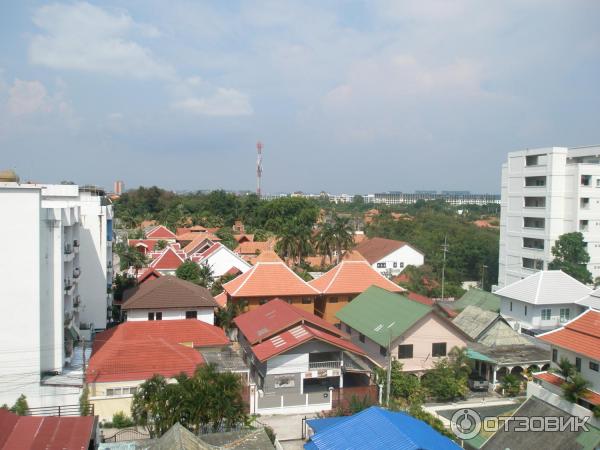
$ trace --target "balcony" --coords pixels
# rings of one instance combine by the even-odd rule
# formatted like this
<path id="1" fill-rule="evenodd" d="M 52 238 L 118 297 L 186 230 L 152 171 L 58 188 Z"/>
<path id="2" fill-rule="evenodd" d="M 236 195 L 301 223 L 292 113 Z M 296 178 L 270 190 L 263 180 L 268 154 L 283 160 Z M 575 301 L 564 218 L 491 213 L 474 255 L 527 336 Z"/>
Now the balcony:
<path id="1" fill-rule="evenodd" d="M 77 295 L 73 300 L 73 307 L 78 309 L 81 304 L 81 300 L 80 295 Z"/>
<path id="2" fill-rule="evenodd" d="M 75 278 L 75 279 L 79 278 L 80 274 L 81 274 L 81 270 L 79 268 L 75 268 L 73 271 L 73 278 Z"/>
<path id="3" fill-rule="evenodd" d="M 64 249 L 64 253 L 65 255 L 69 255 L 73 253 L 73 248 L 71 244 L 65 244 Z"/>
<path id="4" fill-rule="evenodd" d="M 75 254 L 77 254 L 79 253 L 79 249 L 80 245 L 78 240 L 74 240 L 73 243 L 73 250 Z"/>
<path id="5" fill-rule="evenodd" d="M 64 289 L 66 293 L 70 293 L 69 292 L 72 288 L 73 287 L 73 283 L 71 279 L 64 279 Z"/>
<path id="6" fill-rule="evenodd" d="M 341 366 L 341 361 L 337 360 L 339 361 L 323 361 L 309 362 L 309 370 L 331 369 L 339 369 Z"/>

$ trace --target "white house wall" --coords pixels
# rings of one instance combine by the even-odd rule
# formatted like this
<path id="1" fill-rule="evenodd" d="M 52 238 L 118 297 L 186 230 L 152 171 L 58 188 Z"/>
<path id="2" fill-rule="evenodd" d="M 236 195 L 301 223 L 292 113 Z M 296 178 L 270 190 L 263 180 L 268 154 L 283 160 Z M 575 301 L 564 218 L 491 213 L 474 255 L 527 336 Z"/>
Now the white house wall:
<path id="1" fill-rule="evenodd" d="M 570 309 L 569 319 L 574 319 L 585 310 L 581 306 L 573 304 L 533 305 L 528 303 L 504 297 L 501 297 L 500 311 L 501 315 L 514 321 L 519 323 L 519 328 L 532 329 L 553 329 L 563 325 L 566 321 L 560 321 L 560 308 Z M 551 309 L 551 315 L 549 320 L 541 320 L 541 313 L 542 309 Z M 525 314 L 525 307 L 527 307 L 527 314 Z M 511 308 L 511 301 L 512 303 L 512 311 Z"/>
<path id="2" fill-rule="evenodd" d="M 409 264 L 417 267 L 424 264 L 424 256 L 413 248 L 408 245 L 404 245 L 404 246 L 396 250 L 373 264 L 372 267 L 382 275 L 386 275 L 390 274 L 395 276 L 401 273 Z M 386 267 L 382 268 L 377 266 L 382 263 L 385 263 Z"/>
<path id="3" fill-rule="evenodd" d="M 127 321 L 148 321 L 148 313 L 153 312 L 162 312 L 162 320 L 181 320 L 186 318 L 186 311 L 190 311 L 197 310 L 197 319 L 209 324 L 214 325 L 214 308 L 190 308 L 188 309 L 166 309 L 162 310 L 158 309 L 149 310 L 145 309 L 144 310 L 140 309 L 132 310 L 127 311 Z"/>
<path id="4" fill-rule="evenodd" d="M 220 277 L 233 267 L 235 267 L 243 273 L 247 272 L 251 267 L 250 265 L 234 254 L 224 248 L 220 248 L 219 250 L 212 254 L 207 258 L 206 263 L 212 268 L 214 277 Z"/>
<path id="5" fill-rule="evenodd" d="M 563 358 L 568 359 L 575 367 L 575 360 L 578 356 L 581 360 L 581 374 L 590 384 L 589 388 L 596 392 L 600 392 L 600 372 L 591 370 L 589 366 L 590 361 L 600 364 L 599 360 L 592 359 L 586 356 L 573 352 L 569 350 L 554 346 L 551 348 L 557 350 L 557 355 L 556 362 L 552 361 L 551 363 L 551 367 L 557 369 L 558 367 L 558 363 Z"/>
<path id="6" fill-rule="evenodd" d="M 301 354 L 286 354 L 273 357 L 267 363 L 267 375 L 278 374 L 284 374 L 306 372 L 309 368 L 309 353 L 303 353 Z"/>

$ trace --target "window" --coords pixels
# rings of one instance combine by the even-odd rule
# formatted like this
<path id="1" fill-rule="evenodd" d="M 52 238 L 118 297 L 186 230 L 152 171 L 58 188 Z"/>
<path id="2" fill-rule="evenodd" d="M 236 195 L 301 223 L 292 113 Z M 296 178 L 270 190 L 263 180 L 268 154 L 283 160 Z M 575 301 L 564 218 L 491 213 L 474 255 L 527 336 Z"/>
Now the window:
<path id="1" fill-rule="evenodd" d="M 148 315 L 148 320 L 150 321 L 155 320 L 154 312 L 149 312 Z"/>
<path id="2" fill-rule="evenodd" d="M 551 309 L 547 308 L 549 309 L 542 309 L 541 312 L 541 319 L 544 320 L 550 320 L 551 316 Z"/>
<path id="3" fill-rule="evenodd" d="M 259 301 L 259 305 L 263 305 L 267 303 L 267 299 L 260 299 Z"/>
<path id="4" fill-rule="evenodd" d="M 510 305 L 509 307 L 511 312 L 513 309 L 513 303 L 511 300 Z"/>
<path id="5" fill-rule="evenodd" d="M 589 368 L 590 370 L 598 372 L 600 369 L 600 367 L 598 363 L 593 361 L 589 361 Z"/>
<path id="6" fill-rule="evenodd" d="M 591 175 L 581 175 L 581 185 L 584 186 L 590 186 L 591 184 L 591 179 L 592 179 Z"/>
<path id="7" fill-rule="evenodd" d="M 311 298 L 305 297 L 303 297 L 302 300 L 302 304 L 310 304 L 312 303 Z"/>
<path id="8" fill-rule="evenodd" d="M 584 209 L 588 209 L 590 204 L 590 199 L 588 198 L 581 198 L 580 201 L 580 208 Z"/>
<path id="9" fill-rule="evenodd" d="M 524 305 L 524 315 L 527 316 L 527 312 L 528 310 L 527 305 Z"/>
<path id="10" fill-rule="evenodd" d="M 397 262 L 393 262 L 393 268 L 397 268 L 398 267 L 398 263 Z"/>
<path id="11" fill-rule="evenodd" d="M 540 259 L 526 258 L 522 258 L 522 267 L 524 268 L 536 270 L 543 270 L 544 268 L 544 261 Z"/>
<path id="12" fill-rule="evenodd" d="M 409 344 L 405 345 L 399 345 L 398 348 L 398 359 L 408 359 L 413 358 L 413 346 L 412 344 Z"/>
<path id="13" fill-rule="evenodd" d="M 361 333 L 359 333 L 359 341 L 363 343 L 365 342 L 365 336 Z"/>
<path id="14" fill-rule="evenodd" d="M 347 323 L 345 326 L 346 333 L 351 334 L 352 330 L 350 326 Z"/>
<path id="15" fill-rule="evenodd" d="M 115 388 L 107 388 L 106 391 L 106 396 L 114 396 L 127 395 L 131 395 L 135 394 L 136 388 L 137 387 L 119 387 Z"/>
<path id="16" fill-rule="evenodd" d="M 568 308 L 560 308 L 560 320 L 561 322 L 565 322 L 569 320 L 570 316 L 570 309 Z"/>
<path id="17" fill-rule="evenodd" d="M 532 249 L 543 250 L 544 248 L 544 239 L 529 238 L 525 237 L 523 239 L 523 247 Z"/>
<path id="18" fill-rule="evenodd" d="M 443 343 L 433 343 L 432 346 L 432 355 L 433 357 L 437 357 L 446 356 L 446 344 L 445 342 Z"/>
<path id="19" fill-rule="evenodd" d="M 596 181 L 596 187 L 600 187 L 600 178 L 597 178 Z"/>
<path id="20" fill-rule="evenodd" d="M 526 161 L 525 159 L 526 166 L 535 166 L 539 165 L 539 163 L 540 155 L 529 155 L 531 156 L 526 156 Z"/>
<path id="21" fill-rule="evenodd" d="M 382 263 L 377 263 L 377 268 L 386 268 L 386 263 L 384 262 Z"/>
<path id="22" fill-rule="evenodd" d="M 582 231 L 588 231 L 589 229 L 589 221 L 587 220 L 580 220 L 579 223 L 579 230 Z"/>
<path id="23" fill-rule="evenodd" d="M 386 347 L 382 346 L 380 346 L 379 352 L 381 356 L 387 356 L 387 351 Z"/>
<path id="24" fill-rule="evenodd" d="M 555 364 L 558 360 L 558 354 L 557 349 L 552 349 L 552 362 L 555 362 Z"/>
<path id="25" fill-rule="evenodd" d="M 546 185 L 546 176 L 531 176 L 529 177 L 525 177 L 525 186 L 528 187 L 542 187 Z"/>
<path id="26" fill-rule="evenodd" d="M 186 311 L 185 316 L 186 319 L 197 319 L 197 311 L 193 310 L 195 311 Z"/>
<path id="27" fill-rule="evenodd" d="M 544 197 L 524 197 L 524 206 L 527 208 L 542 208 L 546 206 L 546 198 Z"/>
<path id="28" fill-rule="evenodd" d="M 331 297 L 328 299 L 328 303 L 338 303 L 338 298 L 336 297 Z"/>
<path id="29" fill-rule="evenodd" d="M 581 358 L 577 357 L 575 359 L 575 367 L 578 372 L 581 372 L 581 362 L 582 364 Z"/>
<path id="30" fill-rule="evenodd" d="M 156 317 L 156 320 L 162 320 L 162 312 L 157 312 L 155 313 Z"/>
<path id="31" fill-rule="evenodd" d="M 404 268 L 404 264 L 405 266 L 404 262 L 400 262 L 399 265 L 400 263 L 400 268 Z"/>
<path id="32" fill-rule="evenodd" d="M 544 229 L 545 227 L 545 220 L 546 219 L 542 218 L 524 217 L 524 222 L 523 224 L 524 228 Z"/>

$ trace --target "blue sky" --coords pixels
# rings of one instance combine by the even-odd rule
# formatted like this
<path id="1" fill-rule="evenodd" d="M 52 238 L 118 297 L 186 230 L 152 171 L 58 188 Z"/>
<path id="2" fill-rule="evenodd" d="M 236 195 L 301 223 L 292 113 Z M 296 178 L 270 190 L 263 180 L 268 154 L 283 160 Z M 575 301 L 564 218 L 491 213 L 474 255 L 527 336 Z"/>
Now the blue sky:
<path id="1" fill-rule="evenodd" d="M 499 192 L 500 167 L 508 151 L 545 146 L 574 146 L 600 143 L 600 1 L 556 0 L 313 1 L 216 2 L 135 0 L 127 2 L 59 2 L 7 1 L 0 3 L 0 166 L 15 168 L 24 180 L 55 182 L 62 180 L 111 186 L 114 180 L 123 179 L 128 187 L 153 184 L 172 189 L 255 189 L 255 143 L 259 138 L 264 144 L 264 191 L 376 192 L 385 190 L 446 189 Z"/>

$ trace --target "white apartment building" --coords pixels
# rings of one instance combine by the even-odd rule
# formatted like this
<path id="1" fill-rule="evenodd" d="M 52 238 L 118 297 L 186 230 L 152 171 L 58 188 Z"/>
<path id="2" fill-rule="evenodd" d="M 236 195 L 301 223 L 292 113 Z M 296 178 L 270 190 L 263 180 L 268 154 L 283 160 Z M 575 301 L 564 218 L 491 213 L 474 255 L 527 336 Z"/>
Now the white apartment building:
<path id="1" fill-rule="evenodd" d="M 556 147 L 523 150 L 509 153 L 508 160 L 502 167 L 500 245 L 498 286 L 502 287 L 524 278 L 538 270 L 545 270 L 553 259 L 551 249 L 561 234 L 578 231 L 582 232 L 590 255 L 588 267 L 594 278 L 600 275 L 600 145 L 574 148 Z"/>
<path id="2" fill-rule="evenodd" d="M 76 351 L 75 344 L 81 337 L 80 326 L 84 315 L 97 309 L 91 302 L 96 301 L 93 282 L 82 283 L 85 277 L 97 276 L 92 270 L 87 275 L 82 263 L 96 251 L 85 244 L 90 229 L 83 224 L 79 187 L 75 185 L 42 185 L 0 181 L 0 237 L 3 257 L 0 261 L 0 402 L 11 405 L 20 394 L 25 394 L 31 407 L 77 403 L 82 379 L 81 352 Z M 102 288 L 102 307 L 104 313 L 99 326 L 106 327 L 106 280 Z M 87 223 L 98 220 L 89 213 Z M 61 374 L 69 374 L 65 379 L 59 379 Z"/>

